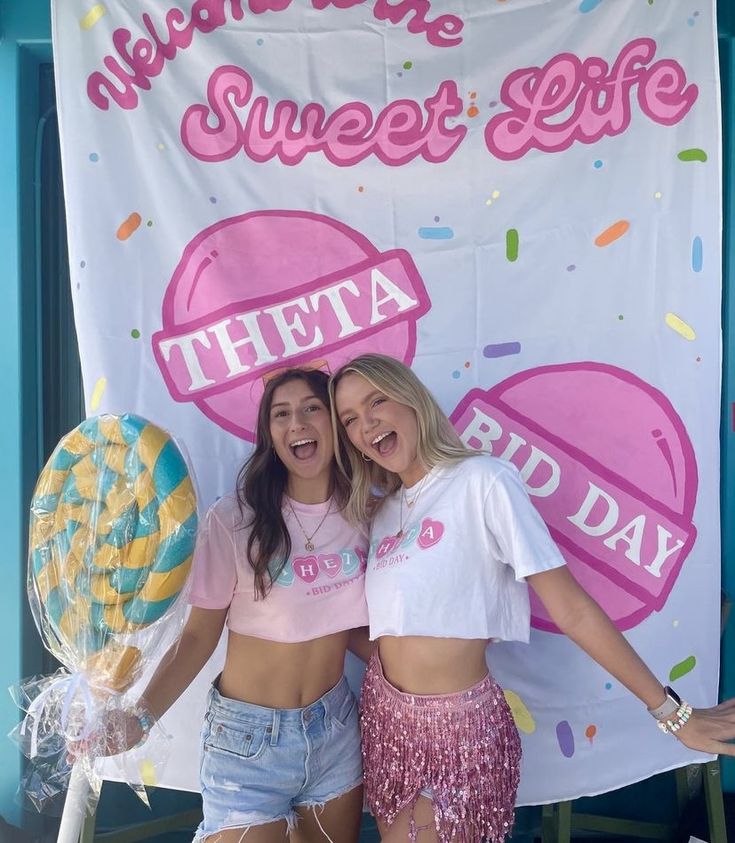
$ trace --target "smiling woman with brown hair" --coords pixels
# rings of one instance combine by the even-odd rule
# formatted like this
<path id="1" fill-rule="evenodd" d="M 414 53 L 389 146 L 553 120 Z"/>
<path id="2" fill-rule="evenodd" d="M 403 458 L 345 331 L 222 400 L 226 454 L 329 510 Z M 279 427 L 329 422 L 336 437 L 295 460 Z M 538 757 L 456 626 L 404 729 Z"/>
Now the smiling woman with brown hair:
<path id="1" fill-rule="evenodd" d="M 336 470 L 325 372 L 290 368 L 268 380 L 259 409 L 256 447 L 238 476 L 237 493 L 223 497 L 212 506 L 198 538 L 190 597 L 191 612 L 179 642 L 166 654 L 144 693 L 137 710 L 128 712 L 105 751 L 110 755 L 135 746 L 189 685 L 213 653 L 227 622 L 227 652 L 223 671 L 211 687 L 201 739 L 201 784 L 204 818 L 194 840 L 219 843 L 357 843 L 362 808 L 362 775 L 356 701 L 342 673 L 350 630 L 368 623 L 363 588 L 367 540 L 365 530 L 351 525 L 343 515 L 350 485 Z"/>

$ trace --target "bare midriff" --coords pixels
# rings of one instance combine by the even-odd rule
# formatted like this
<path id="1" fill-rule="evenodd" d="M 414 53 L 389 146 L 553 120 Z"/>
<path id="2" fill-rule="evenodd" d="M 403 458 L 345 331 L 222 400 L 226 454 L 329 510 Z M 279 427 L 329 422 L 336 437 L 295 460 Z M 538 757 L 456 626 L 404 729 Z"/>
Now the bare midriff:
<path id="1" fill-rule="evenodd" d="M 481 681 L 488 673 L 485 657 L 487 639 L 463 639 L 408 636 L 404 637 L 384 636 L 379 639 L 379 653 L 384 674 L 387 680 L 400 691 L 421 695 L 432 695 L 454 693 L 471 687 Z"/>
<path id="2" fill-rule="evenodd" d="M 345 631 L 304 642 L 294 643 L 281 643 L 243 635 L 230 631 L 228 637 L 227 654 L 218 689 L 223 696 L 270 708 L 290 709 L 301 708 L 317 700 L 338 683 L 343 673 L 345 655 L 349 632 Z"/>

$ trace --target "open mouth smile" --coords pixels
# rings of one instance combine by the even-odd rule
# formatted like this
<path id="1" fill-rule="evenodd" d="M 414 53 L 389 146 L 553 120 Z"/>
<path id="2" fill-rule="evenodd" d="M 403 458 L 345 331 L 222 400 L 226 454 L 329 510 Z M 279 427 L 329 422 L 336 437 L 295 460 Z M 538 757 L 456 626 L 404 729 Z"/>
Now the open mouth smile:
<path id="1" fill-rule="evenodd" d="M 372 447 L 382 456 L 387 456 L 394 450 L 397 440 L 396 435 L 394 431 L 388 431 L 380 434 L 373 439 L 371 443 Z"/>
<path id="2" fill-rule="evenodd" d="M 289 444 L 289 446 L 297 460 L 306 460 L 312 457 L 316 452 L 318 445 L 317 440 L 309 438 L 304 438 Z"/>

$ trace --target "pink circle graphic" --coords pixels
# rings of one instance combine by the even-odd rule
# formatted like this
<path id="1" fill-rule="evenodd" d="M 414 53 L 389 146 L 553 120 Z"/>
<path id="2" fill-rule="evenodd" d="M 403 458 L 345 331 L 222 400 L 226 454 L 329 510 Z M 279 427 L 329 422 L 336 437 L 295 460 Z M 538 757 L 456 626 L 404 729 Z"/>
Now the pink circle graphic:
<path id="1" fill-rule="evenodd" d="M 627 370 L 600 363 L 586 362 L 535 368 L 510 377 L 486 391 L 473 389 L 460 403 L 450 417 L 466 442 L 474 447 L 482 447 L 513 462 L 521 472 L 534 504 L 542 515 L 576 579 L 602 607 L 620 630 L 630 629 L 664 605 L 697 535 L 692 521 L 698 484 L 697 467 L 693 447 L 682 421 L 665 395 Z M 539 600 L 532 594 L 532 626 L 558 633 Z"/>
<path id="2" fill-rule="evenodd" d="M 253 441 L 257 405 L 269 373 L 291 366 L 311 366 L 333 370 L 358 354 L 371 350 L 395 356 L 410 365 L 415 352 L 417 319 L 431 308 L 424 284 L 408 252 L 398 249 L 381 252 L 363 235 L 331 217 L 304 211 L 256 211 L 220 221 L 197 234 L 186 247 L 163 296 L 162 329 L 152 337 L 154 355 L 173 399 L 192 402 L 218 426 L 242 438 Z"/>

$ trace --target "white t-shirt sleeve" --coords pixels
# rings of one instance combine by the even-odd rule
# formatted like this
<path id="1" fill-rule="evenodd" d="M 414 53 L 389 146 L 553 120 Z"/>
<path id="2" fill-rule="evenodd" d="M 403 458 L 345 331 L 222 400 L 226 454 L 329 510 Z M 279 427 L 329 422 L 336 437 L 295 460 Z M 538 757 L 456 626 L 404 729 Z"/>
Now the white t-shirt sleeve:
<path id="1" fill-rule="evenodd" d="M 484 506 L 485 523 L 493 538 L 500 560 L 513 568 L 516 580 L 523 580 L 530 575 L 565 565 L 564 560 L 546 525 L 531 501 L 518 471 L 511 463 L 505 463 L 499 468 L 486 496 Z"/>
<path id="2" fill-rule="evenodd" d="M 201 608 L 212 609 L 225 609 L 231 604 L 237 583 L 237 574 L 233 538 L 229 529 L 222 523 L 213 506 L 207 513 L 204 523 L 198 532 L 193 562 L 192 585 L 188 600 L 191 605 Z"/>

